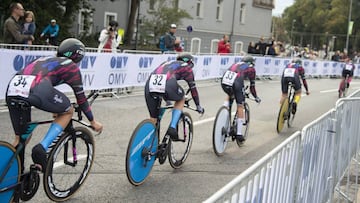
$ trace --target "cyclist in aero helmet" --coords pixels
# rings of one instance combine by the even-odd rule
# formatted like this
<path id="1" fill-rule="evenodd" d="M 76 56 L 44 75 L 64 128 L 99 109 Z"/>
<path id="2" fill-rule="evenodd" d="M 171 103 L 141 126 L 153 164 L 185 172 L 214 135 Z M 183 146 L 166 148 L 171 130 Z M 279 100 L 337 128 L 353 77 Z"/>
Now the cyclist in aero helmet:
<path id="1" fill-rule="evenodd" d="M 181 54 L 175 60 L 171 61 L 167 61 L 163 63 L 152 72 L 146 83 L 145 88 L 145 98 L 148 109 L 151 119 L 151 120 L 155 125 L 159 114 L 159 109 L 157 108 L 161 102 L 161 97 L 167 101 L 175 101 L 174 107 L 172 113 L 172 117 L 170 125 L 167 131 L 167 133 L 173 141 L 178 141 L 178 134 L 176 128 L 177 123 L 181 115 L 185 100 L 183 88 L 177 83 L 177 80 L 185 80 L 190 87 L 192 96 L 197 107 L 197 111 L 200 113 L 204 113 L 204 109 L 200 106 L 200 102 L 195 82 L 193 70 L 192 69 L 194 65 L 193 61 L 193 57 L 189 54 Z"/>
<path id="2" fill-rule="evenodd" d="M 46 134 L 39 144 L 35 145 L 32 151 L 32 158 L 35 164 L 44 171 L 46 167 L 46 153 L 49 146 L 53 141 L 64 129 L 72 118 L 73 108 L 68 97 L 63 93 L 53 87 L 62 84 L 68 84 L 73 90 L 75 94 L 77 102 L 88 119 L 95 131 L 100 132 L 103 125 L 95 120 L 88 102 L 84 93 L 80 70 L 76 63 L 80 62 L 84 56 L 85 52 L 85 45 L 80 41 L 74 38 L 70 38 L 63 41 L 58 47 L 57 56 L 51 56 L 41 57 L 33 61 L 24 68 L 15 74 L 8 85 L 6 95 L 6 100 L 13 128 L 16 136 L 13 145 L 16 147 L 21 139 L 27 139 L 19 136 L 24 134 L 27 126 L 26 123 L 31 121 L 31 108 L 24 109 L 20 108 L 17 104 L 19 100 L 23 101 L 37 108 L 54 114 L 54 121 Z M 25 147 L 20 156 L 23 165 Z"/>
<path id="3" fill-rule="evenodd" d="M 306 94 L 309 95 L 308 87 L 307 82 L 305 78 L 305 71 L 303 67 L 302 68 L 302 63 L 301 59 L 297 58 L 293 59 L 291 63 L 287 64 L 283 71 L 282 77 L 281 80 L 281 86 L 282 94 L 280 102 L 281 105 L 285 99 L 288 95 L 288 84 L 290 83 L 294 85 L 295 89 L 295 94 L 292 112 L 294 115 L 296 112 L 297 106 L 300 100 L 301 96 L 301 86 L 300 77 L 306 90 Z"/>
<path id="4" fill-rule="evenodd" d="M 242 129 L 243 124 L 245 120 L 243 110 L 244 109 L 243 104 L 245 100 L 244 91 L 244 81 L 247 77 L 250 81 L 250 89 L 251 93 L 254 97 L 256 102 L 260 104 L 261 100 L 257 95 L 255 87 L 255 83 L 256 71 L 254 67 L 255 63 L 255 59 L 251 56 L 245 56 L 241 61 L 236 63 L 232 64 L 224 74 L 221 80 L 221 85 L 224 92 L 228 95 L 225 100 L 224 106 L 229 107 L 230 105 L 230 98 L 235 98 L 237 105 L 237 134 L 236 139 L 241 142 L 245 142 L 245 138 L 241 135 Z"/>

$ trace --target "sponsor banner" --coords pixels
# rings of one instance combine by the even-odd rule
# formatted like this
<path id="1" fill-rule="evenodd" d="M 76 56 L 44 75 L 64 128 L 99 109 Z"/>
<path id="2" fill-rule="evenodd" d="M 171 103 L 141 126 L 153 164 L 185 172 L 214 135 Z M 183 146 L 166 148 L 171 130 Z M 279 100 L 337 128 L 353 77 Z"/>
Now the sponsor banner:
<path id="1" fill-rule="evenodd" d="M 89 52 L 79 64 L 81 70 L 83 83 L 86 90 L 95 89 L 117 88 L 131 86 L 143 86 L 148 78 L 151 72 L 163 62 L 176 59 L 176 54 L 137 54 L 115 53 L 93 53 Z M 22 69 L 32 61 L 42 56 L 56 55 L 56 51 L 37 51 L 0 49 L 1 66 L 0 83 L 0 99 L 4 99 L 7 86 L 9 82 L 15 73 Z M 212 55 L 194 55 L 194 60 L 195 66 L 193 68 L 196 80 L 202 80 L 221 77 L 232 64 L 241 61 L 242 56 Z M 255 67 L 258 76 L 272 76 L 281 75 L 282 71 L 286 64 L 290 62 L 291 58 L 257 57 L 253 57 L 256 59 L 255 63 Z M 344 64 L 339 62 L 327 61 L 322 61 L 302 60 L 306 75 L 340 75 Z M 360 75 L 360 64 L 356 64 L 355 76 Z M 71 89 L 63 85 L 59 88 L 65 91 L 71 91 Z"/>

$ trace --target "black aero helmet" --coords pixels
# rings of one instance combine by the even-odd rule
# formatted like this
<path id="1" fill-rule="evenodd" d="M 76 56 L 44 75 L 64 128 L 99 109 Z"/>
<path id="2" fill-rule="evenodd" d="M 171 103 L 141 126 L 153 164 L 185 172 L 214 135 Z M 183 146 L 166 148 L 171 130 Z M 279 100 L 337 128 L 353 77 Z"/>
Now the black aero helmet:
<path id="1" fill-rule="evenodd" d="M 255 63 L 255 59 L 251 56 L 246 56 L 244 57 L 243 57 L 241 61 L 242 61 L 249 64 L 254 64 Z"/>
<path id="2" fill-rule="evenodd" d="M 193 58 L 191 54 L 182 54 L 178 55 L 176 60 L 181 61 L 188 63 L 193 61 Z"/>
<path id="3" fill-rule="evenodd" d="M 57 51 L 57 56 L 60 57 L 66 57 L 70 59 L 75 63 L 76 63 L 80 62 L 83 58 L 85 54 L 85 47 L 83 43 L 79 40 L 74 38 L 68 38 L 60 43 L 60 44 Z"/>

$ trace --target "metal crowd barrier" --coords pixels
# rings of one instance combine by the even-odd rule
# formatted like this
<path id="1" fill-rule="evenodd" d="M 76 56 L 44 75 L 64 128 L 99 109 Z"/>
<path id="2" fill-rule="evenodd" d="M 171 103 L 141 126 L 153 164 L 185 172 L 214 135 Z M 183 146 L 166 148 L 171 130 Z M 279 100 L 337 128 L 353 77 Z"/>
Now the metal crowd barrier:
<path id="1" fill-rule="evenodd" d="M 338 100 L 335 107 L 304 127 L 301 132 L 297 132 L 292 135 L 282 143 L 206 200 L 203 203 L 224 202 L 228 203 L 237 202 L 297 202 L 301 203 L 316 202 L 343 202 L 344 199 L 349 202 L 353 202 L 359 187 L 359 175 L 360 131 L 360 96 L 360 89 L 348 97 Z M 354 165 L 355 169 L 350 168 Z"/>

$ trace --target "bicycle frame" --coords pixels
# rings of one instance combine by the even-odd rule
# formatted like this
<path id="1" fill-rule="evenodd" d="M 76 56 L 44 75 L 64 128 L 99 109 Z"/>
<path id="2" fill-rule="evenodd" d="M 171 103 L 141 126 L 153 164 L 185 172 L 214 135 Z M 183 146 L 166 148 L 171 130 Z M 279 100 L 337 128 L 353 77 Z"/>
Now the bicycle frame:
<path id="1" fill-rule="evenodd" d="M 4 179 L 11 166 L 18 156 L 22 150 L 25 150 L 26 143 L 31 137 L 32 132 L 36 129 L 37 126 L 45 124 L 50 124 L 55 120 L 50 120 L 29 122 L 25 125 L 28 125 L 24 134 L 20 135 L 20 141 L 16 148 L 16 150 L 7 164 L 4 171 L 0 175 L 0 184 Z M 79 105 L 73 103 L 73 105 L 77 114 L 78 119 L 72 118 L 67 126 L 63 131 L 72 134 L 72 139 L 76 138 L 74 133 L 75 131 L 73 126 L 73 122 L 79 123 L 89 128 L 92 128 L 92 126 L 82 121 L 82 114 Z M 14 104 L 25 110 L 32 107 L 27 102 L 20 100 L 13 99 Z M 23 183 L 23 179 L 22 181 L 20 177 L 19 180 L 16 184 L 3 188 L 0 188 L 0 193 L 5 192 L 9 190 L 14 189 Z M 64 163 L 73 166 L 75 166 L 77 162 L 76 150 L 73 150 L 74 163 L 72 163 L 67 160 L 67 154 L 64 154 Z M 93 91 L 86 99 L 92 98 L 91 103 L 98 97 L 98 93 Z M 24 173 L 21 168 L 21 172 L 20 176 L 23 176 L 27 174 L 33 172 L 31 171 Z M 22 165 L 24 161 L 20 159 L 20 167 L 23 168 L 24 166 Z M 50 146 L 49 148 L 51 148 L 55 145 L 56 139 Z M 75 142 L 73 142 L 73 146 L 75 149 Z M 22 120 L 19 121 L 22 122 Z"/>

